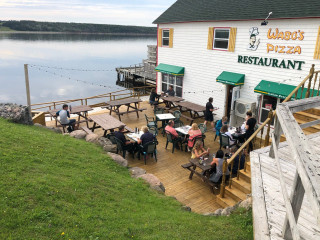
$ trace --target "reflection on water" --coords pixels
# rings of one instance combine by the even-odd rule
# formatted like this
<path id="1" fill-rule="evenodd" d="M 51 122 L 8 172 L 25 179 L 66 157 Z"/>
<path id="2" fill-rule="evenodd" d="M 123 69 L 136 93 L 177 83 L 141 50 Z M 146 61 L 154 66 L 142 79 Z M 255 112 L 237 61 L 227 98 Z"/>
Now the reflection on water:
<path id="1" fill-rule="evenodd" d="M 123 88 L 116 85 L 116 75 L 115 68 L 121 66 L 127 66 L 138 63 L 147 58 L 147 45 L 156 43 L 156 37 L 145 37 L 75 34 L 0 34 L 0 81 L 1 85 L 0 92 L 0 102 L 13 102 L 21 104 L 26 104 L 24 69 L 24 64 L 29 64 L 29 73 L 31 93 L 31 102 L 35 103 L 86 97 L 92 96 L 118 90 Z"/>
<path id="2" fill-rule="evenodd" d="M 130 40 L 135 41 L 144 40 L 148 39 L 152 41 L 154 40 L 156 36 L 136 36 L 128 35 L 130 36 L 122 35 L 118 35 L 96 34 L 77 34 L 69 33 L 71 34 L 63 33 L 56 33 L 58 34 L 52 33 L 27 33 L 29 34 L 23 33 L 2 33 L 4 34 L 0 34 L 0 40 L 6 39 L 22 41 L 96 41 L 119 40 Z"/>

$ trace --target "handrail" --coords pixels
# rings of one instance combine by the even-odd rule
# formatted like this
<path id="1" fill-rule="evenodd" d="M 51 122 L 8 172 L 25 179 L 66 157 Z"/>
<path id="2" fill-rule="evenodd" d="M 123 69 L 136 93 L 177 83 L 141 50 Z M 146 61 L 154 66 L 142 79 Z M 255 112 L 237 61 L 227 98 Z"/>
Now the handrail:
<path id="1" fill-rule="evenodd" d="M 249 145 L 250 142 L 257 136 L 259 132 L 263 131 L 264 127 L 268 124 L 267 135 L 266 133 L 265 142 L 265 146 L 269 145 L 269 138 L 270 132 L 271 122 L 276 116 L 276 110 L 274 111 L 270 110 L 268 117 L 259 127 L 242 145 L 228 160 L 226 166 L 232 165 L 233 168 L 234 161 L 236 157 L 239 157 L 239 163 L 237 171 L 237 179 L 239 179 L 240 163 L 241 155 L 243 151 L 243 150 L 248 149 Z M 305 83 L 309 80 L 309 82 L 305 98 L 309 98 L 310 96 L 311 83 L 314 75 L 316 75 L 314 81 L 312 94 L 311 94 L 313 97 L 314 89 L 316 85 L 317 78 L 320 71 L 315 71 L 314 69 L 315 65 L 313 64 L 312 63 L 308 76 L 287 96 L 283 102 L 284 103 L 290 101 L 293 95 L 295 94 L 295 99 L 297 98 L 297 94 L 300 88 L 302 88 L 301 91 L 301 99 L 302 97 L 303 91 Z M 221 185 L 220 191 L 220 195 L 223 199 L 224 195 L 225 189 L 225 184 L 224 180 Z M 232 186 L 232 179 L 230 176 L 229 184 L 229 188 L 233 187 Z M 319 96 L 320 82 L 320 77 L 319 80 L 319 84 L 318 91 L 317 95 Z M 245 159 L 244 170 L 245 172 L 246 170 L 246 163 L 247 159 Z"/>

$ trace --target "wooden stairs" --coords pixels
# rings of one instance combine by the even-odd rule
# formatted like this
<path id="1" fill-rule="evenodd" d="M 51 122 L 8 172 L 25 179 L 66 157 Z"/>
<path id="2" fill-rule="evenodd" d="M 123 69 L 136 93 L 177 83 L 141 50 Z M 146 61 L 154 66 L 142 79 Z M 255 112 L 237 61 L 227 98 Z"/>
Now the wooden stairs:
<path id="1" fill-rule="evenodd" d="M 250 161 L 247 161 L 246 172 L 244 170 L 240 170 L 239 179 L 235 178 L 232 179 L 232 187 L 226 186 L 225 190 L 225 194 L 224 198 L 221 198 L 220 193 L 217 197 L 217 203 L 223 207 L 233 206 L 240 201 L 247 199 L 247 194 L 251 194 L 251 170 Z M 320 119 L 320 108 L 315 108 L 307 110 L 301 112 L 293 113 L 296 119 L 299 124 L 302 124 Z M 320 132 L 320 124 L 314 126 L 303 129 L 304 133 L 307 135 L 315 133 Z M 285 141 L 285 136 L 281 136 L 281 141 Z"/>

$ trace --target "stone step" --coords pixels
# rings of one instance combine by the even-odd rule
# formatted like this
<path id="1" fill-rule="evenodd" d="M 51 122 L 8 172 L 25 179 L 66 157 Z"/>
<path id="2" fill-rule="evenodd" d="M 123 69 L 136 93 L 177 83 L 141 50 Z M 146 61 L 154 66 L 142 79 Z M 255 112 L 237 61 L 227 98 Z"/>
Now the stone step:
<path id="1" fill-rule="evenodd" d="M 236 179 L 238 178 L 233 178 L 232 181 L 232 188 L 235 188 L 240 190 L 246 194 L 250 194 L 251 192 L 251 183 L 249 183 L 239 178 L 239 180 Z"/>
<path id="2" fill-rule="evenodd" d="M 240 170 L 239 173 L 240 179 L 245 180 L 243 181 L 247 181 L 246 182 L 251 184 L 251 172 L 247 171 L 248 172 L 244 172 L 244 170 Z"/>

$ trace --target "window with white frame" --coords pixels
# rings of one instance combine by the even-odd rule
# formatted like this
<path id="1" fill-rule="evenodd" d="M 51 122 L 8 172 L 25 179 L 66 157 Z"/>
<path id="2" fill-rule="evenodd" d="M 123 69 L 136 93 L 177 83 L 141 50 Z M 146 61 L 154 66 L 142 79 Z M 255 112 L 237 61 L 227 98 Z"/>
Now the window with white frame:
<path id="1" fill-rule="evenodd" d="M 179 97 L 182 97 L 183 81 L 183 76 L 177 76 L 169 74 L 166 74 L 162 73 L 162 91 L 164 92 L 168 90 L 169 88 L 169 86 L 173 86 L 174 92 L 175 90 L 175 95 Z"/>
<path id="2" fill-rule="evenodd" d="M 169 46 L 169 42 L 170 32 L 169 30 L 163 30 L 162 33 L 162 46 Z"/>
<path id="3" fill-rule="evenodd" d="M 213 49 L 217 49 L 228 50 L 229 42 L 230 29 L 228 28 L 215 28 L 214 31 L 213 45 Z"/>
<path id="4" fill-rule="evenodd" d="M 277 105 L 283 101 L 283 99 L 278 98 L 266 95 L 262 95 L 260 104 L 259 115 L 259 122 L 260 124 L 264 122 L 268 117 L 268 115 L 271 109 L 274 111 L 276 109 Z M 271 125 L 274 125 L 274 118 L 271 123 Z"/>

